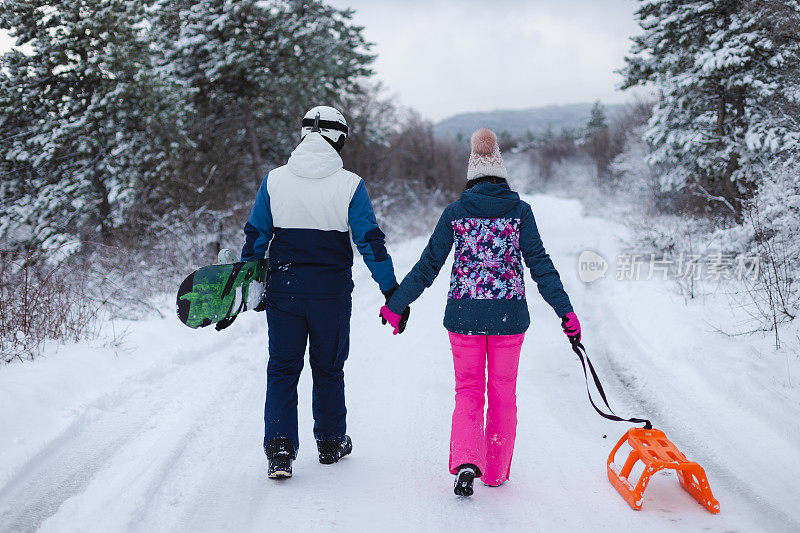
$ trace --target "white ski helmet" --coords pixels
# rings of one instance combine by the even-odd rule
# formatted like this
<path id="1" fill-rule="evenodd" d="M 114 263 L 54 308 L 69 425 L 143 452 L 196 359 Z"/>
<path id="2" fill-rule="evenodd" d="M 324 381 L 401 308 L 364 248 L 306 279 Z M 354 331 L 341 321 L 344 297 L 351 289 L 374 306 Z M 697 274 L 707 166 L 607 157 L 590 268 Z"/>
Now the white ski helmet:
<path id="1" fill-rule="evenodd" d="M 339 151 L 340 151 L 348 134 L 348 127 L 345 119 L 341 112 L 334 108 L 329 106 L 317 106 L 308 111 L 303 118 L 302 122 L 301 139 L 313 131 L 317 130 L 325 138 Z"/>

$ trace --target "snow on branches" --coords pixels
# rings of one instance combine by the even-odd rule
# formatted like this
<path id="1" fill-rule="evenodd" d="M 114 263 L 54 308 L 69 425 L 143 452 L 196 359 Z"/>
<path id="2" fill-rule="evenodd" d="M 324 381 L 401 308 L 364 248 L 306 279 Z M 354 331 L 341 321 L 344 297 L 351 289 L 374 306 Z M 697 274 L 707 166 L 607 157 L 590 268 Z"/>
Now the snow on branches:
<path id="1" fill-rule="evenodd" d="M 800 20 L 800 3 L 796 0 L 780 1 L 710 0 L 643 0 L 636 14 L 643 33 L 633 38 L 633 46 L 622 71 L 625 88 L 637 85 L 653 86 L 661 93 L 644 138 L 655 147 L 648 162 L 668 167 L 661 184 L 667 188 L 701 187 L 739 209 L 739 201 L 756 191 L 761 168 L 774 158 L 796 152 L 800 143 L 797 115 L 786 112 L 799 103 L 800 42 L 786 19 Z"/>
<path id="2" fill-rule="evenodd" d="M 77 0 L 54 2 L 47 0 L 0 0 L 0 24 L 16 41 L 16 48 L 0 58 L 0 229 L 0 239 L 12 232 L 30 235 L 29 244 L 51 248 L 73 239 L 110 241 L 120 228 L 142 228 L 145 221 L 185 207 L 230 207 L 236 200 L 252 194 L 252 184 L 260 181 L 267 166 L 285 158 L 298 140 L 300 116 L 313 105 L 334 104 L 371 74 L 368 66 L 373 59 L 360 27 L 351 22 L 352 10 L 340 10 L 318 0 Z"/>

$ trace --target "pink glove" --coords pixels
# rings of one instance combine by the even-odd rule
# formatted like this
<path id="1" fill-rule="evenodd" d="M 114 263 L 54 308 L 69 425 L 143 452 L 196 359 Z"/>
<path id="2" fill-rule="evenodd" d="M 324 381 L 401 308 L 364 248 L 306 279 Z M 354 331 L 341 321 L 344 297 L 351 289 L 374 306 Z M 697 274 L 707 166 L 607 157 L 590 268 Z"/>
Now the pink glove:
<path id="1" fill-rule="evenodd" d="M 396 335 L 399 333 L 402 316 L 393 312 L 389 309 L 387 305 L 384 305 L 380 310 L 380 316 L 388 322 L 394 329 L 393 334 Z"/>
<path id="2" fill-rule="evenodd" d="M 581 338 L 581 328 L 579 320 L 574 312 L 570 312 L 565 315 L 562 319 L 562 326 L 564 333 L 571 339 L 569 340 L 575 339 L 579 342 Z"/>

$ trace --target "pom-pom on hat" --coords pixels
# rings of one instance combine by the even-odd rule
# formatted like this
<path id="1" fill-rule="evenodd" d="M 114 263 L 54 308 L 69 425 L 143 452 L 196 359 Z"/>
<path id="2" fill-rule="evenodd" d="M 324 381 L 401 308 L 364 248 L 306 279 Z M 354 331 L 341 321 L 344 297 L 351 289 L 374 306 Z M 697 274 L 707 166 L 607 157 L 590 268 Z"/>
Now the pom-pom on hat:
<path id="1" fill-rule="evenodd" d="M 471 137 L 471 152 L 468 165 L 467 176 L 467 180 L 488 176 L 492 176 L 504 178 L 508 177 L 499 148 L 496 134 L 488 128 L 480 128 L 473 133 Z"/>

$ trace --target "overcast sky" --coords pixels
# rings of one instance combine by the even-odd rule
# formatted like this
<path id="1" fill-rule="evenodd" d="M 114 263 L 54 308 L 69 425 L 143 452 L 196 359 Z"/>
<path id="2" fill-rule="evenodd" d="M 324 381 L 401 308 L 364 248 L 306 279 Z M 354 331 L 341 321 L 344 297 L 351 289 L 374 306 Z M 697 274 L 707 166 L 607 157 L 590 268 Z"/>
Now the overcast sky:
<path id="1" fill-rule="evenodd" d="M 415 108 L 428 118 L 437 120 L 459 112 L 534 107 L 543 105 L 588 102 L 599 98 L 605 102 L 627 101 L 632 96 L 614 90 L 621 78 L 613 72 L 622 66 L 624 55 L 630 47 L 629 37 L 638 31 L 632 16 L 638 2 L 628 0 L 331 0 L 335 6 L 356 8 L 355 21 L 365 27 L 365 36 L 376 45 L 374 50 L 378 55 L 374 68 L 378 77 L 401 104 Z M 7 50 L 12 43 L 6 35 L 0 33 L 0 50 Z"/>
<path id="2" fill-rule="evenodd" d="M 629 37 L 638 31 L 632 16 L 638 4 L 635 0 L 403 0 L 331 0 L 335 6 L 356 8 L 355 21 L 365 27 L 365 36 L 374 43 L 378 57 L 374 66 L 377 75 L 399 99 L 401 103 L 415 108 L 428 118 L 439 119 L 459 112 L 532 107 L 551 104 L 588 102 L 599 98 L 606 102 L 627 101 L 631 96 L 614 90 L 621 78 L 613 72 L 623 65 L 623 57 L 630 47 Z"/>

